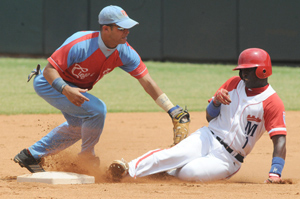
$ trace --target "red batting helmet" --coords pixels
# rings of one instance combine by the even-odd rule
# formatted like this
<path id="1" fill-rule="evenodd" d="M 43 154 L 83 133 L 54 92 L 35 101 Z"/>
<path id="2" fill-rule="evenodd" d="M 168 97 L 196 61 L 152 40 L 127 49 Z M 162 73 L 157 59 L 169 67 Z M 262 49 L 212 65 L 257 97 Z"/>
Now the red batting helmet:
<path id="1" fill-rule="evenodd" d="M 236 70 L 248 68 L 252 68 L 257 67 L 256 72 L 256 76 L 261 79 L 264 79 L 268 77 L 272 74 L 272 66 L 270 57 L 268 53 L 262 49 L 256 48 L 251 48 L 244 50 L 240 55 L 238 61 L 238 66 L 232 70 Z"/>

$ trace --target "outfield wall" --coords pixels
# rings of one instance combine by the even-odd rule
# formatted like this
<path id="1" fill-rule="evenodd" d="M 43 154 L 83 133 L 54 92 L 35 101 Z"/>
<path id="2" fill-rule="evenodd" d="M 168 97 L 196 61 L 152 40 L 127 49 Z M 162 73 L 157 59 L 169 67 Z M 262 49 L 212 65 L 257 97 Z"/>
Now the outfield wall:
<path id="1" fill-rule="evenodd" d="M 67 37 L 79 30 L 98 30 L 97 16 L 100 10 L 107 5 L 120 5 L 130 16 L 141 24 L 130 30 L 128 41 L 139 53 L 144 60 L 192 61 L 197 62 L 216 61 L 235 62 L 240 52 L 245 48 L 254 47 L 263 48 L 269 52 L 273 61 L 282 62 L 300 62 L 300 44 L 300 16 L 299 12 L 300 1 L 296 0 L 208 0 L 116 0 L 7 0 L 0 0 L 0 7 L 1 16 L 0 21 L 1 31 L 0 54 L 10 54 L 49 55 L 64 42 Z"/>

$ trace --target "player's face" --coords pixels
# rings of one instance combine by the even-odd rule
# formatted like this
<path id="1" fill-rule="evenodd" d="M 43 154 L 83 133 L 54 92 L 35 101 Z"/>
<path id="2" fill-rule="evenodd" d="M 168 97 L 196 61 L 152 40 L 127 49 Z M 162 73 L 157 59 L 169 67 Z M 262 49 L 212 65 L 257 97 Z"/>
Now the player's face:
<path id="1" fill-rule="evenodd" d="M 110 34 L 110 38 L 111 40 L 114 44 L 116 47 L 118 44 L 122 44 L 126 43 L 128 34 L 129 34 L 129 30 L 127 29 L 122 28 L 116 25 L 112 24 L 111 26 L 110 24 L 111 29 Z"/>
<path id="2" fill-rule="evenodd" d="M 262 87 L 266 85 L 266 80 L 264 79 L 259 79 L 256 75 L 256 68 L 247 68 L 245 69 L 240 69 L 241 78 L 242 78 L 245 83 L 245 84 L 247 88 L 257 88 Z"/>

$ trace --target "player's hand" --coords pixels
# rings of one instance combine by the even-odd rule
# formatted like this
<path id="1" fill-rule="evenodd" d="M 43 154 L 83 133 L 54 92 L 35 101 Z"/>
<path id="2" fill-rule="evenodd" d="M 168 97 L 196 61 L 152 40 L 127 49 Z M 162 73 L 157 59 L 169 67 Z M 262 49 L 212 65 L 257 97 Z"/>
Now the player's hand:
<path id="1" fill-rule="evenodd" d="M 270 173 L 269 172 L 269 177 L 266 181 L 265 179 L 265 183 L 271 184 L 270 183 L 278 184 L 282 183 L 282 179 L 281 178 L 278 174 Z"/>
<path id="2" fill-rule="evenodd" d="M 88 91 L 88 89 L 83 89 L 69 86 L 68 84 L 63 90 L 62 94 L 64 94 L 68 99 L 71 102 L 75 105 L 81 107 L 82 105 L 85 101 L 89 101 L 89 99 L 80 93 L 84 93 Z"/>
<path id="3" fill-rule="evenodd" d="M 223 89 L 218 90 L 214 97 L 213 102 L 215 106 L 220 106 L 221 104 L 228 105 L 231 103 L 231 100 L 227 90 L 222 88 Z"/>

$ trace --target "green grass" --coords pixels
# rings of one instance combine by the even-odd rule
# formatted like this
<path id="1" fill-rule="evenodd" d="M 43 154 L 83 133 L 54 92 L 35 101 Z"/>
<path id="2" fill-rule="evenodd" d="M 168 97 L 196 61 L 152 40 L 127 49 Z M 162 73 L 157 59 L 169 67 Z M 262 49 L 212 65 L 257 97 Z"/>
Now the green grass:
<path id="1" fill-rule="evenodd" d="M 150 62 L 145 62 L 152 77 L 171 100 L 173 104 L 177 104 L 183 107 L 186 105 L 190 111 L 204 111 L 207 105 L 207 101 L 224 82 L 233 75 L 238 75 L 237 71 L 232 71 L 233 65 L 209 64 L 200 64 L 161 62 Z M 39 63 L 43 68 L 47 63 L 47 59 L 11 58 L 0 58 L 0 81 L 2 88 L 2 93 L 0 96 L 0 114 L 19 114 L 48 113 L 58 113 L 60 112 L 48 104 L 35 93 L 31 81 L 27 84 L 27 76 L 30 72 Z M 117 68 L 98 82 L 90 92 L 105 102 L 109 112 L 149 112 L 162 111 L 155 103 L 149 95 L 145 92 L 136 79 L 132 77 L 121 69 Z M 275 66 L 273 69 L 273 75 L 269 78 L 269 82 L 279 95 L 284 102 L 286 110 L 300 110 L 300 92 L 297 92 L 300 84 L 300 68 L 290 67 L 281 67 Z"/>

